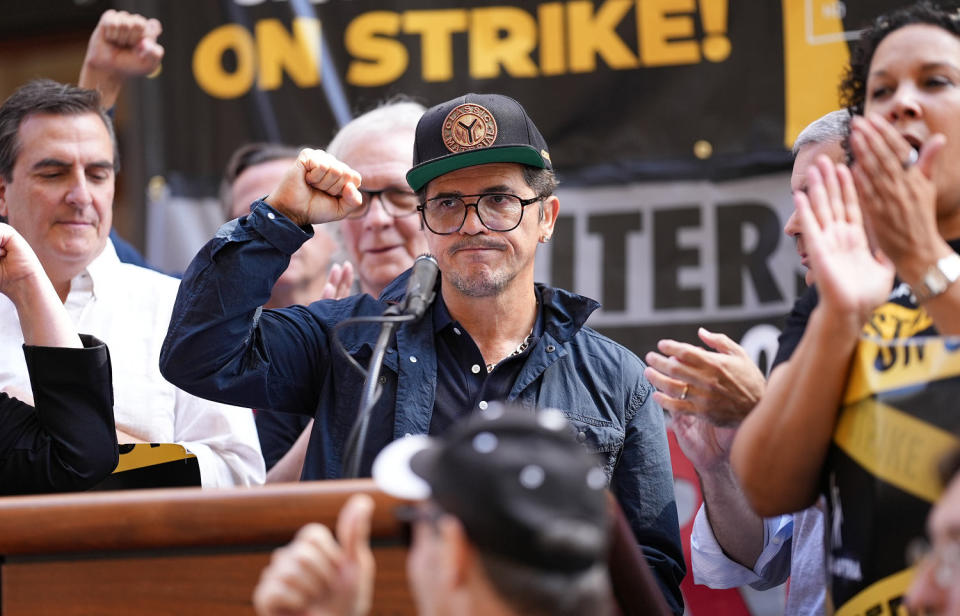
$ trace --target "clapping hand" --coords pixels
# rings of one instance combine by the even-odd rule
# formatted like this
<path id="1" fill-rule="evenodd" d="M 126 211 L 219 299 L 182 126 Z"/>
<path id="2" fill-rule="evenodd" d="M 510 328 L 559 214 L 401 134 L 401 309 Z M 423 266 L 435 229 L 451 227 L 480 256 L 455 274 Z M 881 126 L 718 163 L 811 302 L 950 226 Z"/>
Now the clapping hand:
<path id="1" fill-rule="evenodd" d="M 886 299 L 892 286 L 894 268 L 883 252 L 869 245 L 859 204 L 858 196 L 850 170 L 843 164 L 835 165 L 827 156 L 820 156 L 808 171 L 808 192 L 794 192 L 794 203 L 799 216 L 814 278 L 817 285 L 821 304 L 835 318 L 851 317 L 857 329 L 865 322 L 874 308 Z"/>

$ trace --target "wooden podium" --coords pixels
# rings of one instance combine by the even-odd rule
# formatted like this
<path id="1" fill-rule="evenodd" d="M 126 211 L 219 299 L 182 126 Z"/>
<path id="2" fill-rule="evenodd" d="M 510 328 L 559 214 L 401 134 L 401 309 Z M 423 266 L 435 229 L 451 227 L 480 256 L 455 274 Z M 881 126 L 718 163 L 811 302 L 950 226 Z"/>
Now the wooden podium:
<path id="1" fill-rule="evenodd" d="M 399 543 L 400 527 L 392 515 L 397 501 L 377 490 L 369 479 L 280 484 L 253 488 L 215 489 L 179 488 L 1 498 L 0 503 L 0 612 L 4 616 L 48 614 L 69 615 L 189 614 L 216 615 L 253 614 L 250 595 L 273 549 L 287 543 L 301 526 L 314 521 L 333 527 L 339 510 L 350 494 L 362 491 L 371 495 L 376 503 L 371 535 L 377 566 L 373 614 L 388 616 L 414 615 L 415 611 L 407 586 L 405 572 L 406 549 Z"/>

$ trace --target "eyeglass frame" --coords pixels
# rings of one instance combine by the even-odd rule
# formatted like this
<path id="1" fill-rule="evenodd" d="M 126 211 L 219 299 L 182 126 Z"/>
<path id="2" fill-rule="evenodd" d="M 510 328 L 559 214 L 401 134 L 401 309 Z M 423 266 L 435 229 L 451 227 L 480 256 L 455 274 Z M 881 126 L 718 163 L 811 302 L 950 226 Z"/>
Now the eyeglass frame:
<path id="1" fill-rule="evenodd" d="M 401 544 L 408 548 L 412 545 L 413 524 L 417 522 L 426 522 L 436 529 L 437 522 L 447 514 L 443 509 L 431 502 L 426 504 L 418 505 L 399 505 L 394 508 L 393 512 L 395 519 L 401 524 L 400 533 L 400 538 Z"/>
<path id="2" fill-rule="evenodd" d="M 547 198 L 539 195 L 526 200 L 515 194 L 500 192 L 443 196 L 426 199 L 417 206 L 417 210 L 421 215 L 421 231 L 425 227 L 432 233 L 439 235 L 449 235 L 459 232 L 465 223 L 470 206 L 474 208 L 478 219 L 485 229 L 495 232 L 504 233 L 512 231 L 518 227 L 522 222 L 526 206 L 542 201 Z M 516 224 L 508 229 L 493 229 L 486 224 L 479 213 L 478 204 L 481 199 L 489 196 L 505 196 L 517 199 L 521 207 L 521 214 Z M 454 199 L 460 200 L 464 206 L 464 213 L 462 221 L 456 229 L 446 232 L 436 232 L 426 221 L 426 214 L 425 210 L 427 202 L 442 199 Z M 463 199 L 477 196 L 477 200 L 472 203 L 468 203 Z"/>
<path id="3" fill-rule="evenodd" d="M 370 190 L 358 187 L 358 191 L 362 194 L 362 199 L 366 199 L 366 206 L 363 205 L 346 216 L 346 219 L 356 220 L 364 218 L 369 211 L 374 198 L 376 197 L 380 199 L 381 205 L 386 213 L 393 218 L 407 218 L 419 212 L 419 205 L 409 212 L 399 215 L 393 213 L 390 208 L 395 205 L 394 202 L 383 197 L 383 193 L 393 192 L 405 195 L 416 197 L 416 193 L 411 191 L 406 191 L 400 188 L 393 187 L 389 187 L 379 190 Z M 390 202 L 390 206 L 384 205 Z"/>

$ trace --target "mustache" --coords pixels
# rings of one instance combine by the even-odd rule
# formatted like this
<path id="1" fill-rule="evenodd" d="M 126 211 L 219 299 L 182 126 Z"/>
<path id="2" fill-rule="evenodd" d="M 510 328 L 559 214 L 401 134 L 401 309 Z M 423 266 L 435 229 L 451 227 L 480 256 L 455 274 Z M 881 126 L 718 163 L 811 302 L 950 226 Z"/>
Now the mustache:
<path id="1" fill-rule="evenodd" d="M 448 254 L 452 255 L 457 252 L 464 249 L 479 249 L 506 250 L 506 246 L 502 242 L 498 242 L 494 240 L 483 238 L 464 238 L 451 246 L 448 250 Z"/>

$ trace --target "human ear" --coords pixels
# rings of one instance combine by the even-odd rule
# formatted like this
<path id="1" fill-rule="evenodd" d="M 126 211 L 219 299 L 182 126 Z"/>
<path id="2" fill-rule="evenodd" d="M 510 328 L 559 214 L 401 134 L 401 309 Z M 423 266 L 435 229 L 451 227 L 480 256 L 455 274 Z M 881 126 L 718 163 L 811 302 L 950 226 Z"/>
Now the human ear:
<path id="1" fill-rule="evenodd" d="M 552 236 L 559 209 L 559 200 L 554 194 L 542 200 L 542 210 L 543 214 L 539 222 L 539 227 L 541 242 L 546 243 Z"/>

